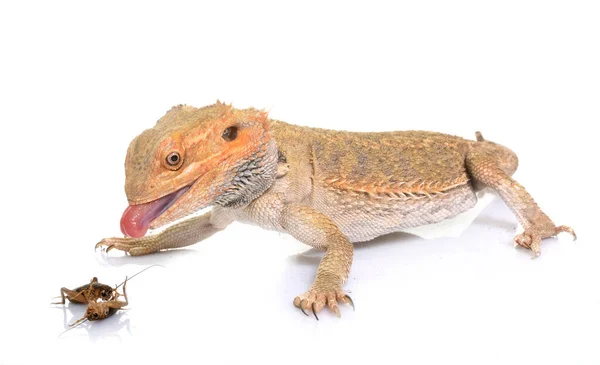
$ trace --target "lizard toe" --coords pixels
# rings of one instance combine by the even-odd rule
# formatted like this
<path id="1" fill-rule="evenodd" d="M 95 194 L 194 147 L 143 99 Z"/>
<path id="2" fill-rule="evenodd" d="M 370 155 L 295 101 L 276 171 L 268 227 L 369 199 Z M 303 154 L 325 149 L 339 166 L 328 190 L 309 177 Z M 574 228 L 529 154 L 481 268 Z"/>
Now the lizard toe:
<path id="1" fill-rule="evenodd" d="M 570 234 L 573 236 L 573 240 L 577 240 L 577 236 L 575 232 L 572 228 L 568 226 L 563 225 L 556 228 L 556 236 L 558 233 L 565 232 Z"/>
<path id="2" fill-rule="evenodd" d="M 352 299 L 349 295 L 345 294 L 344 294 L 342 298 L 340 300 L 345 303 L 350 304 L 353 310 L 355 311 L 355 307 L 354 303 Z"/>
<path id="3" fill-rule="evenodd" d="M 310 290 L 303 294 L 296 297 L 293 302 L 295 306 L 301 310 L 308 317 L 307 310 L 311 310 L 318 321 L 317 313 L 321 311 L 327 306 L 337 317 L 341 317 L 338 302 L 351 304 L 354 309 L 353 301 L 341 290 L 318 291 L 320 290 Z"/>
<path id="4" fill-rule="evenodd" d="M 562 226 L 556 227 L 550 221 L 548 224 L 536 225 L 530 227 L 514 238 L 515 243 L 530 250 L 534 253 L 535 257 L 540 256 L 541 252 L 540 246 L 543 239 L 555 236 L 562 232 L 570 233 L 576 240 L 577 237 L 573 229 L 567 226 Z"/>
<path id="5" fill-rule="evenodd" d="M 530 249 L 530 244 L 531 246 L 532 239 L 531 235 L 528 234 L 524 232 L 518 235 L 513 239 L 516 244 L 528 249 Z"/>
<path id="6" fill-rule="evenodd" d="M 527 249 L 531 250 L 534 255 L 534 257 L 538 257 L 541 253 L 540 242 L 541 244 L 541 238 L 538 234 L 531 232 L 525 231 L 514 238 L 515 243 Z"/>
<path id="7" fill-rule="evenodd" d="M 95 249 L 104 248 L 104 252 L 108 253 L 110 251 L 116 249 L 124 252 L 133 256 L 146 255 L 158 251 L 154 242 L 154 237 L 130 238 L 122 238 L 114 237 L 112 238 L 106 238 L 96 244 Z"/>
<path id="8" fill-rule="evenodd" d="M 94 249 L 96 252 L 98 248 L 110 247 L 109 246 L 111 245 L 106 242 L 106 239 L 104 239 L 99 242 L 95 244 Z"/>
<path id="9" fill-rule="evenodd" d="M 95 251 L 99 248 L 103 248 L 105 253 L 107 253 L 112 250 L 115 249 L 127 252 L 129 251 L 125 239 L 117 238 L 106 238 L 98 242 L 95 246 Z"/>

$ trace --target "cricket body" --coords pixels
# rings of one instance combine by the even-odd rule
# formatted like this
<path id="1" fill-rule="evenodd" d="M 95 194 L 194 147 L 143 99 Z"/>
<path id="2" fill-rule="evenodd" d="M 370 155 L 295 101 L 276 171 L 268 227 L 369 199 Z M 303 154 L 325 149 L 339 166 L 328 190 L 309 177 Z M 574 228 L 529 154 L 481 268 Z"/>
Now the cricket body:
<path id="1" fill-rule="evenodd" d="M 65 287 L 61 288 L 61 301 L 53 303 L 51 304 L 65 304 L 67 298 L 72 303 L 86 304 L 90 302 L 94 302 L 100 299 L 107 301 L 112 300 L 115 294 L 113 288 L 105 284 L 99 283 L 97 278 L 93 277 L 89 284 L 85 284 L 72 290 Z"/>
<path id="2" fill-rule="evenodd" d="M 118 293 L 118 291 L 114 288 L 114 294 L 109 301 L 89 301 L 86 311 L 83 317 L 69 326 L 72 327 L 76 326 L 85 321 L 95 321 L 105 319 L 112 316 L 119 310 L 128 305 L 128 302 L 126 290 L 127 279 L 126 277 L 123 287 L 123 294 Z M 123 296 L 125 300 L 123 301 L 118 300 L 119 296 Z"/>
<path id="3" fill-rule="evenodd" d="M 78 287 L 72 290 L 65 287 L 61 287 L 61 295 L 62 301 L 50 304 L 65 304 L 67 298 L 71 303 L 88 304 L 99 300 L 106 301 L 111 301 L 117 299 L 120 295 L 117 290 L 119 286 L 126 284 L 127 279 L 122 283 L 113 288 L 110 286 L 105 284 L 99 283 L 97 277 L 93 277 L 89 283 Z M 130 279 L 155 266 L 160 266 L 155 264 L 156 265 L 151 265 L 131 276 Z"/>
<path id="4" fill-rule="evenodd" d="M 540 209 L 524 188 L 511 177 L 517 167 L 517 156 L 507 148 L 486 140 L 477 132 L 475 141 L 435 132 L 409 131 L 374 133 L 360 133 L 308 128 L 270 119 L 265 112 L 251 108 L 243 110 L 219 102 L 201 109 L 182 105 L 174 107 L 159 120 L 154 128 L 145 131 L 131 142 L 127 153 L 125 190 L 130 205 L 122 216 L 121 225 L 125 238 L 106 238 L 95 246 L 123 250 L 132 255 L 142 255 L 162 250 L 187 246 L 207 238 L 234 221 L 250 222 L 264 228 L 285 232 L 312 247 L 326 251 L 318 267 L 314 282 L 308 291 L 294 298 L 294 304 L 302 310 L 311 309 L 315 314 L 326 306 L 339 316 L 338 304 L 351 302 L 342 289 L 349 274 L 353 257 L 353 242 L 367 241 L 381 235 L 443 220 L 473 207 L 476 203 L 476 191 L 485 187 L 495 189 L 512 210 L 525 230 L 515 237 L 515 242 L 539 255 L 541 240 L 565 231 L 575 234 L 570 227 L 556 225 Z M 157 234 L 146 235 L 147 230 L 161 227 L 208 206 L 213 206 L 210 212 L 181 221 Z"/>

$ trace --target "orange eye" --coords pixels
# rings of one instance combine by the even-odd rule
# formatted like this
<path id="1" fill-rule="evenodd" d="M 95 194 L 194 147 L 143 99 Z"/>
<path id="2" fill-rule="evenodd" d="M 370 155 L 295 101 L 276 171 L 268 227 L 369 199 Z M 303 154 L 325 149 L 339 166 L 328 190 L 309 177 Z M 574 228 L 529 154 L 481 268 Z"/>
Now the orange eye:
<path id="1" fill-rule="evenodd" d="M 181 157 L 179 153 L 177 152 L 171 152 L 166 158 L 166 163 L 170 166 L 176 166 L 180 163 L 181 159 Z"/>

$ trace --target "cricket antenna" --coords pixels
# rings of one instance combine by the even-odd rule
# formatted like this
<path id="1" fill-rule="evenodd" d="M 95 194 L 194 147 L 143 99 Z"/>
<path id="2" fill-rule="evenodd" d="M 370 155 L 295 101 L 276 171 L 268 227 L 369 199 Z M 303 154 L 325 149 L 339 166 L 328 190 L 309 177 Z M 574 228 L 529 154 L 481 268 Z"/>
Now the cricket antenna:
<path id="1" fill-rule="evenodd" d="M 56 337 L 59 338 L 65 333 L 75 328 L 88 321 L 88 320 L 85 316 L 74 323 L 70 325 L 69 324 L 69 328 L 62 332 Z"/>
<path id="2" fill-rule="evenodd" d="M 153 267 L 158 266 L 163 266 L 156 264 L 154 264 L 145 268 L 128 278 L 123 282 L 115 287 L 115 290 L 119 288 L 121 286 L 127 281 L 130 280 L 136 276 Z"/>

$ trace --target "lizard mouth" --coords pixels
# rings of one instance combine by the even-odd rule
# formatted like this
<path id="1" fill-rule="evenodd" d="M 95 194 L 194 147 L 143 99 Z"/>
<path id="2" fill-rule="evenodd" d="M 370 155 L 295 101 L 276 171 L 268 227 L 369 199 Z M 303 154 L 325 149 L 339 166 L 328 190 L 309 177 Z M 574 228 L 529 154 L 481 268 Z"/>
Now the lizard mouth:
<path id="1" fill-rule="evenodd" d="M 178 199 L 190 189 L 191 185 L 179 189 L 167 195 L 147 203 L 131 205 L 127 207 L 122 216 L 120 223 L 122 233 L 127 237 L 139 238 L 144 236 L 147 232 L 151 222 L 157 218 L 176 202 Z"/>

